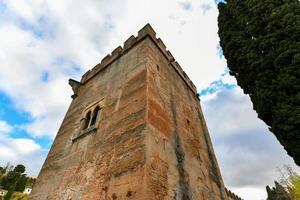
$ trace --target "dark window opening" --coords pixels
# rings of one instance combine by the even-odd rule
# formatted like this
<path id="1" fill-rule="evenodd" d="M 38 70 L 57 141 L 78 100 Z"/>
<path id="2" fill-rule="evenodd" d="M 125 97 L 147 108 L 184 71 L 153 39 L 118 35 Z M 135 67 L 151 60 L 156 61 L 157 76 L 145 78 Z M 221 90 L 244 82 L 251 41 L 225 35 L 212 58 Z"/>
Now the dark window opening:
<path id="1" fill-rule="evenodd" d="M 97 121 L 98 115 L 100 111 L 100 107 L 98 105 L 94 110 L 91 122 L 91 126 L 95 125 L 96 121 Z"/>
<path id="2" fill-rule="evenodd" d="M 89 111 L 86 115 L 84 119 L 82 130 L 86 130 L 84 129 L 88 128 L 89 123 L 90 121 L 91 115 L 91 111 Z"/>
<path id="3" fill-rule="evenodd" d="M 156 67 L 158 72 L 160 69 L 160 68 L 157 64 Z"/>

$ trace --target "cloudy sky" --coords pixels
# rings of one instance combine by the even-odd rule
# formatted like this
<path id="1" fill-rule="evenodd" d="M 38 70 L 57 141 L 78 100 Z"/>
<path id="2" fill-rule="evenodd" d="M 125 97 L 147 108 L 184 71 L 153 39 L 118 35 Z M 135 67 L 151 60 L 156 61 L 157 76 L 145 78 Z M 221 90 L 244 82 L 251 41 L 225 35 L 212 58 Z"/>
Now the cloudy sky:
<path id="1" fill-rule="evenodd" d="M 84 1 L 74 0 L 57 1 L 53 0 L 0 0 L 0 165 L 22 163 L 26 165 L 28 174 L 36 176 L 39 171 L 68 106 L 71 100 L 70 96 L 72 92 L 67 82 L 68 78 L 79 79 L 84 72 L 94 66 L 107 54 L 116 47 L 124 42 L 130 35 L 134 34 L 147 23 L 151 24 L 174 56 L 196 85 L 201 95 L 201 103 L 211 135 L 225 184 L 229 188 L 246 200 L 258 200 L 265 199 L 265 186 L 272 183 L 278 176 L 276 168 L 289 163 L 294 169 L 299 170 L 261 120 L 257 119 L 250 100 L 236 84 L 235 79 L 229 76 L 227 67 L 219 43 L 217 23 L 218 12 L 215 1 L 211 0 L 91 0 Z"/>

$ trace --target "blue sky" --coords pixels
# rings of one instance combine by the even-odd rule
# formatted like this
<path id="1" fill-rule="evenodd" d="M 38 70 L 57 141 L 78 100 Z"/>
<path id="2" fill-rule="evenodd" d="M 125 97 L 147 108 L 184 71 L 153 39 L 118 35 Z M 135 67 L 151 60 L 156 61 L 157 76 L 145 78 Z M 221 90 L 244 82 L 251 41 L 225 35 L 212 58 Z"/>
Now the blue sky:
<path id="1" fill-rule="evenodd" d="M 45 149 L 49 149 L 50 148 L 52 143 L 52 139 L 48 137 L 37 137 L 39 138 L 32 137 L 32 135 L 21 126 L 25 126 L 24 125 L 32 122 L 32 118 L 30 114 L 18 109 L 14 104 L 10 98 L 9 96 L 2 92 L 0 92 L 0 120 L 3 121 L 7 122 L 10 126 L 14 127 L 12 132 L 10 133 L 10 137 L 13 138 L 28 138 L 32 139 L 43 148 Z"/>
<path id="2" fill-rule="evenodd" d="M 212 95 L 218 92 L 218 91 L 227 90 L 231 90 L 238 86 L 237 85 L 236 83 L 224 83 L 223 78 L 227 76 L 229 76 L 229 70 L 230 69 L 226 68 L 224 73 L 222 74 L 221 75 L 219 79 L 214 81 L 207 87 L 201 90 L 199 94 L 200 94 L 201 97 L 206 97 L 204 96 Z"/>
<path id="3" fill-rule="evenodd" d="M 25 0 L 14 1 L 0 0 L 0 139 L 0 165 L 5 165 L 8 161 L 13 164 L 24 163 L 29 174 L 36 176 L 40 169 L 70 102 L 72 91 L 68 84 L 68 78 L 79 80 L 83 73 L 97 64 L 103 57 L 125 41 L 130 35 L 134 34 L 147 23 L 151 24 L 182 67 L 197 86 L 201 99 L 201 103 L 210 132 L 225 184 L 231 189 L 247 200 L 259 200 L 265 197 L 265 185 L 272 184 L 277 175 L 276 168 L 288 163 L 296 169 L 291 160 L 263 122 L 257 118 L 250 100 L 236 84 L 235 79 L 229 75 L 226 60 L 222 54 L 217 33 L 217 19 L 218 13 L 215 1 L 211 0 L 147 0 L 143 1 L 137 0 L 87 1 L 67 0 L 59 2 L 45 0 L 41 1 Z"/>

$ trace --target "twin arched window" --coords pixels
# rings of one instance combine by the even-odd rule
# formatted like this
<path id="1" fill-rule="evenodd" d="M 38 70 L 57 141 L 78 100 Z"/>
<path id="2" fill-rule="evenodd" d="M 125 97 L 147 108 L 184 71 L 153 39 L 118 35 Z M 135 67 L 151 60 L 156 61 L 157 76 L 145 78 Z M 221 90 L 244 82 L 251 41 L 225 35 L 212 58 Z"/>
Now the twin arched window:
<path id="1" fill-rule="evenodd" d="M 94 110 L 93 115 L 91 119 L 91 121 L 90 126 L 96 125 L 95 124 L 97 120 L 99 111 L 100 111 L 100 107 L 98 105 Z"/>
<path id="2" fill-rule="evenodd" d="M 98 120 L 100 113 L 101 110 L 99 106 L 97 106 L 93 111 L 93 113 L 91 110 L 87 112 L 85 118 L 83 118 L 83 121 L 81 130 L 84 130 L 95 125 Z"/>
<path id="3" fill-rule="evenodd" d="M 86 130 L 84 129 L 88 128 L 90 119 L 91 117 L 91 111 L 89 111 L 86 115 L 84 119 L 83 118 L 83 123 L 82 130 Z"/>

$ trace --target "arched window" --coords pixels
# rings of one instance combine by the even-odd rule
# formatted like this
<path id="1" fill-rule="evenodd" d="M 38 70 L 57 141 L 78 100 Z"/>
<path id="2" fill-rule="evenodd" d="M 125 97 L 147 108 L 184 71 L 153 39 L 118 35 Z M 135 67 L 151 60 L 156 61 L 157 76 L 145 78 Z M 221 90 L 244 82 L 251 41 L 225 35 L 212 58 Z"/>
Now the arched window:
<path id="1" fill-rule="evenodd" d="M 91 111 L 89 111 L 86 115 L 84 119 L 82 130 L 86 130 L 84 129 L 88 128 L 89 123 L 91 118 Z"/>
<path id="2" fill-rule="evenodd" d="M 96 122 L 100 111 L 100 107 L 98 105 L 94 110 L 91 122 L 90 126 L 96 125 L 95 124 Z"/>

